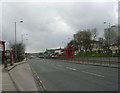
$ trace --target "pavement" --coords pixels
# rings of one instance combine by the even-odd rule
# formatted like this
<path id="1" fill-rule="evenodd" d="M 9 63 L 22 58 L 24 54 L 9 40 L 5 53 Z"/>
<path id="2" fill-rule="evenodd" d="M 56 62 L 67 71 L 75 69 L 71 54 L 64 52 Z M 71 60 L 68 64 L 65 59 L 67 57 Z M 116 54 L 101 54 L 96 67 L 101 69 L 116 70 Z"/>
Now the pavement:
<path id="1" fill-rule="evenodd" d="M 17 91 L 17 89 L 10 76 L 9 75 L 8 71 L 6 70 L 8 69 L 4 69 L 4 68 L 1 64 L 0 69 L 1 67 L 0 74 L 2 76 L 1 81 L 2 79 L 2 84 L 1 82 L 2 85 L 2 89 L 1 87 L 2 91 Z"/>
<path id="2" fill-rule="evenodd" d="M 18 62 L 20 63 L 16 63 L 12 66 L 8 66 L 8 68 L 4 69 L 3 67 L 2 70 L 3 68 L 2 73 L 2 91 L 38 91 L 38 90 L 35 80 L 33 76 L 33 74 L 29 65 L 27 62 Z"/>
<path id="3" fill-rule="evenodd" d="M 80 64 L 76 64 L 65 62 L 60 61 L 62 60 L 55 60 L 47 59 L 33 58 L 35 59 L 30 59 L 29 62 L 30 65 L 34 70 L 36 72 L 42 83 L 42 84 L 46 90 L 47 91 L 118 91 L 118 68 L 113 68 L 98 66 L 88 65 Z"/>

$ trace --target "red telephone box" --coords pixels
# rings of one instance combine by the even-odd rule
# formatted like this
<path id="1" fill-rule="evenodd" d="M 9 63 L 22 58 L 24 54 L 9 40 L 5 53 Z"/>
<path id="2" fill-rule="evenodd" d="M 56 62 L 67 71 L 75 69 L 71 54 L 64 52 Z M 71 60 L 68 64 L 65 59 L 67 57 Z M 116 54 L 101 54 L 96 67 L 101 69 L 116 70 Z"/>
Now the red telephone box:
<path id="1" fill-rule="evenodd" d="M 65 58 L 73 58 L 74 56 L 74 49 L 72 45 L 71 44 L 67 44 L 69 45 L 64 49 L 65 53 Z"/>

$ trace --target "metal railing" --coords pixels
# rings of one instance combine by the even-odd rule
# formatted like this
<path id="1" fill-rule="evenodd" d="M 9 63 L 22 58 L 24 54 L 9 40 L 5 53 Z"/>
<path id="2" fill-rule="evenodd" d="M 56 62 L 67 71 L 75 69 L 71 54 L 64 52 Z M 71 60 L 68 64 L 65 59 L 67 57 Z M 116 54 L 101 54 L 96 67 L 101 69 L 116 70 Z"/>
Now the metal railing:
<path id="1" fill-rule="evenodd" d="M 120 57 L 86 57 L 82 58 L 84 57 L 80 58 L 64 58 L 60 57 L 62 58 L 58 57 L 54 57 L 56 58 L 48 58 L 50 59 L 63 60 L 61 61 L 72 63 L 85 64 L 96 65 L 101 66 L 114 67 L 120 67 L 119 65 L 120 63 L 119 58 L 120 60 Z"/>

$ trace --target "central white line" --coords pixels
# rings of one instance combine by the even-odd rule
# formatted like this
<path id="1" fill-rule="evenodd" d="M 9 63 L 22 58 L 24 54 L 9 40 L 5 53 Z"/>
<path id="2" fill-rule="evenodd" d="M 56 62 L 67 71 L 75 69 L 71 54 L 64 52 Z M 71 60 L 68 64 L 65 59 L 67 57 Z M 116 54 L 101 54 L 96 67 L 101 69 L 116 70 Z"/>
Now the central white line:
<path id="1" fill-rule="evenodd" d="M 74 70 L 75 72 L 76 69 L 70 67 L 66 67 L 67 69 Z"/>
<path id="2" fill-rule="evenodd" d="M 87 74 L 89 74 L 94 75 L 99 77 L 103 77 L 105 76 L 101 75 L 89 72 L 84 71 L 80 71 Z"/>

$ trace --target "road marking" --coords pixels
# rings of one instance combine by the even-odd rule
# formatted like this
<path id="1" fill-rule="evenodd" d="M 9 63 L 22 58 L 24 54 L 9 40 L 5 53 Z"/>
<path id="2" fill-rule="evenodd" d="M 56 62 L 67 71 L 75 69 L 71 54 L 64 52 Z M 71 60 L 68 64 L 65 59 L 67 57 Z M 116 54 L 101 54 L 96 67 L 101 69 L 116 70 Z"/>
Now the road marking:
<path id="1" fill-rule="evenodd" d="M 66 67 L 66 68 L 74 71 L 76 70 L 78 70 L 70 67 Z"/>
<path id="2" fill-rule="evenodd" d="M 38 75 L 37 77 L 39 79 L 40 79 Z"/>
<path id="3" fill-rule="evenodd" d="M 47 90 L 43 83 L 40 79 L 38 75 L 37 76 L 38 79 L 42 85 L 41 88 L 42 86 L 44 90 Z M 37 73 L 36 72 L 36 74 L 37 74 Z"/>
<path id="4" fill-rule="evenodd" d="M 105 76 L 101 75 L 89 72 L 84 71 L 80 71 L 87 74 L 89 74 L 100 77 L 104 77 Z"/>

